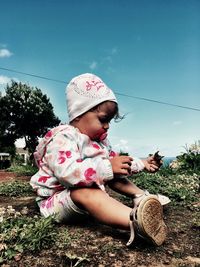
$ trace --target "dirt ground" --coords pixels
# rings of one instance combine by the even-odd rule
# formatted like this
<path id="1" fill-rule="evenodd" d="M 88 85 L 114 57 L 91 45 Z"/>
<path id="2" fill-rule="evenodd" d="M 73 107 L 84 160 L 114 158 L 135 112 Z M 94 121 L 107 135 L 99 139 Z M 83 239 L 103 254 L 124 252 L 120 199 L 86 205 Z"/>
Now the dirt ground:
<path id="1" fill-rule="evenodd" d="M 129 237 L 127 232 L 114 229 L 99 224 L 93 221 L 89 221 L 84 225 L 71 226 L 59 225 L 60 229 L 66 229 L 70 238 L 70 244 L 66 247 L 54 246 L 47 250 L 43 250 L 39 253 L 35 254 L 26 254 L 18 261 L 13 260 L 11 263 L 1 265 L 5 267 L 30 267 L 28 266 L 37 267 L 54 267 L 81 266 L 114 267 L 131 266 L 144 267 L 148 266 L 153 267 L 161 267 L 165 266 L 174 267 L 195 267 L 200 266 L 200 250 L 199 227 L 194 226 L 193 221 L 197 216 L 199 209 L 194 206 L 186 207 L 173 206 L 171 203 L 164 210 L 165 220 L 169 231 L 167 241 L 160 247 L 153 247 L 142 240 L 138 238 L 134 243 L 130 249 L 125 245 Z M 24 206 L 28 206 L 31 216 L 38 213 L 34 200 L 34 196 L 13 198 L 0 196 L 0 207 L 11 205 L 18 211 Z M 0 171 L 0 182 L 19 180 L 29 181 L 29 177 L 20 177 L 12 173 L 4 172 Z"/>

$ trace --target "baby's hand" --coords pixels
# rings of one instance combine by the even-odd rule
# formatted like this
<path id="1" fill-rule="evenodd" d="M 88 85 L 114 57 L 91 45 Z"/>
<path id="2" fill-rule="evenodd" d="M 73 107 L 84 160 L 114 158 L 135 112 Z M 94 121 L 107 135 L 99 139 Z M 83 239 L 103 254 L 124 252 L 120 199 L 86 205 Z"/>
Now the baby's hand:
<path id="1" fill-rule="evenodd" d="M 158 171 L 160 167 L 162 164 L 162 158 L 164 157 L 159 155 L 159 151 L 158 151 L 153 155 L 148 155 L 150 156 L 146 159 L 142 160 L 144 164 L 146 170 L 151 171 L 149 172 L 154 172 Z"/>
<path id="2" fill-rule="evenodd" d="M 155 161 L 156 161 L 157 166 L 160 166 L 158 167 L 162 166 L 163 162 L 162 158 L 164 158 L 164 156 L 159 155 L 159 151 L 157 151 L 153 156 Z"/>
<path id="3" fill-rule="evenodd" d="M 129 156 L 116 156 L 110 159 L 110 161 L 112 166 L 113 172 L 114 174 L 121 175 L 129 175 L 131 172 L 131 166 L 133 159 Z"/>

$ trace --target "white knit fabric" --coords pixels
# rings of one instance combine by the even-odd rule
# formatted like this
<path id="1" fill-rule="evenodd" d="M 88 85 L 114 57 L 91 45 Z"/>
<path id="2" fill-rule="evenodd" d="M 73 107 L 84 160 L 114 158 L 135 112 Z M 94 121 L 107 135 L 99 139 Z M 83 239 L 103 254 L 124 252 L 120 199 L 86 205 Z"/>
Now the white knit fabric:
<path id="1" fill-rule="evenodd" d="M 144 164 L 141 159 L 134 157 L 134 161 L 133 159 L 131 167 L 132 172 L 136 172 L 135 173 L 142 171 L 145 167 Z"/>
<path id="2" fill-rule="evenodd" d="M 70 81 L 66 88 L 66 94 L 68 114 L 69 118 L 69 122 L 88 111 L 92 108 L 101 103 L 105 101 L 112 101 L 117 103 L 117 100 L 114 94 L 110 88 L 97 76 L 93 74 L 88 73 L 77 76 Z"/>

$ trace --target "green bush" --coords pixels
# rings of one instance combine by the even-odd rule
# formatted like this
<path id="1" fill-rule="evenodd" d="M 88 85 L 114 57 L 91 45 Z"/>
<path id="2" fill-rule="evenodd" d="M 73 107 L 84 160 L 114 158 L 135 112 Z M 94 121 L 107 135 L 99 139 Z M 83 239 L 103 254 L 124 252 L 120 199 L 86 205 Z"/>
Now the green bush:
<path id="1" fill-rule="evenodd" d="M 0 195 L 5 196 L 13 197 L 16 196 L 28 196 L 32 194 L 33 194 L 33 190 L 29 183 L 20 181 L 13 181 L 15 182 L 4 183 L 0 183 Z"/>
<path id="2" fill-rule="evenodd" d="M 36 173 L 38 169 L 37 168 L 37 167 L 29 165 L 20 165 L 20 164 L 18 165 L 12 164 L 10 168 L 7 169 L 7 171 L 14 172 L 18 174 L 19 175 L 31 176 Z"/>
<path id="3" fill-rule="evenodd" d="M 153 174 L 152 173 L 142 172 L 135 175 L 131 178 L 135 184 L 141 188 L 149 191 L 150 193 L 155 194 L 159 193 L 166 195 L 176 204 L 187 205 L 192 202 L 198 200 L 199 188 L 199 180 L 200 176 L 197 174 L 178 173 L 174 171 L 170 170 L 167 173 L 167 170 L 162 169 L 158 172 Z"/>
<path id="4" fill-rule="evenodd" d="M 18 256 L 27 251 L 38 251 L 43 248 L 47 248 L 56 241 L 56 236 L 57 232 L 55 225 L 55 221 L 53 217 L 44 218 L 35 216 L 36 217 L 28 217 L 23 215 L 23 210 L 20 212 L 16 212 L 10 205 L 7 209 L 3 208 L 0 208 L 0 222 L 1 220 L 0 229 L 0 263 L 6 262 L 6 261 L 11 259 L 18 255 Z"/>
<path id="5" fill-rule="evenodd" d="M 12 165 L 20 165 L 20 166 L 24 164 L 24 159 L 22 155 L 16 154 L 15 155 L 12 159 Z"/>
<path id="6" fill-rule="evenodd" d="M 179 164 L 179 170 L 181 171 L 185 171 L 189 173 L 194 173 L 192 172 L 199 173 L 200 173 L 200 141 L 198 141 L 188 147 L 186 146 L 185 148 L 186 152 L 181 154 L 182 155 L 177 156 L 177 160 Z"/>

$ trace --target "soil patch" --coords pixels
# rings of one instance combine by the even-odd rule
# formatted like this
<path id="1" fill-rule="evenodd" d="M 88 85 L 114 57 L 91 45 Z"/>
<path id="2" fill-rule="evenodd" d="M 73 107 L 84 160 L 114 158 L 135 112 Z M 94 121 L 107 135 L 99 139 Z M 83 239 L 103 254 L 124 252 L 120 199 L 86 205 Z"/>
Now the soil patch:
<path id="1" fill-rule="evenodd" d="M 8 172 L 6 171 L 0 170 L 0 182 L 9 182 L 17 180 L 24 181 L 28 181 L 30 180 L 30 176 L 22 176 L 12 172 Z"/>

